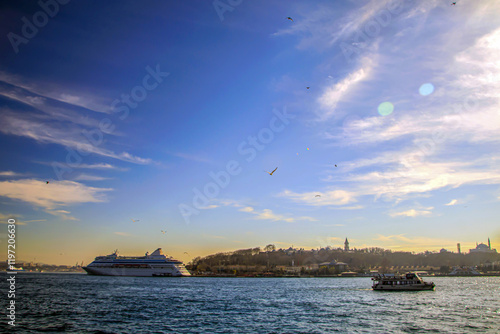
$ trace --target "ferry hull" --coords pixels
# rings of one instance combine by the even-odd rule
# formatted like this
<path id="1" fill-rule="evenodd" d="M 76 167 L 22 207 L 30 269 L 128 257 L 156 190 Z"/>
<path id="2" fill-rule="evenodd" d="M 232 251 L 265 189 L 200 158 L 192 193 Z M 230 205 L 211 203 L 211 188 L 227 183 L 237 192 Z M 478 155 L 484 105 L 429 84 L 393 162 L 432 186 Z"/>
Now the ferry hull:
<path id="1" fill-rule="evenodd" d="M 416 291 L 433 290 L 435 286 L 433 283 L 432 285 L 428 284 L 430 285 L 425 285 L 405 286 L 396 286 L 384 285 L 372 286 L 373 290 L 378 291 Z"/>

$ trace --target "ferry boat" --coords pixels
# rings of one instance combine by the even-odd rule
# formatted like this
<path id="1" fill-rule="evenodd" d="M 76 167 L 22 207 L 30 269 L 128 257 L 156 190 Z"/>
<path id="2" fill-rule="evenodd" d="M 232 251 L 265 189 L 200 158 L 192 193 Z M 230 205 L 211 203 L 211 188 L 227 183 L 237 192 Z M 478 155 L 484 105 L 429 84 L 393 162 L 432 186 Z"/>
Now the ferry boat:
<path id="1" fill-rule="evenodd" d="M 432 282 L 426 282 L 417 274 L 419 273 L 408 273 L 404 275 L 381 275 L 379 274 L 371 278 L 374 282 L 372 286 L 373 290 L 398 291 L 412 291 L 429 290 L 433 290 L 436 285 Z"/>
<path id="2" fill-rule="evenodd" d="M 94 261 L 88 265 L 82 268 L 89 274 L 93 275 L 116 276 L 192 276 L 181 261 L 168 257 L 163 253 L 160 247 L 150 254 L 146 253 L 145 256 L 131 257 L 119 256 L 117 250 L 112 254 L 104 256 L 97 256 Z"/>

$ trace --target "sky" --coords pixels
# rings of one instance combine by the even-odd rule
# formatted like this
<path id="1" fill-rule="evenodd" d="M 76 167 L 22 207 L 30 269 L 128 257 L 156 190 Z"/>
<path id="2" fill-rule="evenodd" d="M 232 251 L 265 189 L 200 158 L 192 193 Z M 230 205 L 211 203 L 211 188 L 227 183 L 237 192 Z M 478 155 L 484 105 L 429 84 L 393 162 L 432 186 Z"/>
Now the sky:
<path id="1" fill-rule="evenodd" d="M 275 244 L 277 248 L 299 248 L 342 247 L 347 237 L 351 248 L 379 247 L 400 251 L 456 251 L 458 242 L 464 252 L 491 238 L 492 248 L 500 248 L 500 26 L 499 1 L 450 1 L 436 0 L 266 1 L 230 0 L 202 1 L 48 1 L 10 1 L 0 4 L 0 257 L 7 256 L 8 219 L 16 219 L 16 260 L 60 264 L 90 263 L 95 256 L 109 254 L 117 248 L 122 255 L 141 255 L 160 247 L 170 255 L 187 262 L 197 256 Z"/>

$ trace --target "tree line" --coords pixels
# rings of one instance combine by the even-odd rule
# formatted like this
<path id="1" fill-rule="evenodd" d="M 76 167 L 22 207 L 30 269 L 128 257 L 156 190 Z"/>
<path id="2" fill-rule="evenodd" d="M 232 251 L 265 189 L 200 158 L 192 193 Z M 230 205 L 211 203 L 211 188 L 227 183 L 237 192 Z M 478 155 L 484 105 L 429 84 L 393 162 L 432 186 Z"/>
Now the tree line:
<path id="1" fill-rule="evenodd" d="M 472 253 L 468 254 L 447 252 L 425 252 L 421 253 L 396 251 L 374 247 L 345 251 L 340 248 L 334 248 L 328 247 L 310 250 L 289 248 L 285 249 L 276 249 L 275 245 L 270 244 L 262 248 L 258 247 L 218 253 L 202 257 L 196 257 L 188 265 L 188 269 L 195 272 L 217 272 L 230 273 L 250 271 L 265 272 L 275 272 L 292 267 L 300 268 L 302 273 L 319 274 L 331 274 L 346 270 L 362 273 L 368 272 L 375 269 L 381 272 L 403 271 L 412 268 L 430 268 L 445 273 L 449 272 L 452 267 L 459 266 L 479 266 L 483 271 L 494 270 L 499 270 L 498 265 L 500 258 L 500 253 Z M 343 263 L 335 267 L 335 263 Z"/>

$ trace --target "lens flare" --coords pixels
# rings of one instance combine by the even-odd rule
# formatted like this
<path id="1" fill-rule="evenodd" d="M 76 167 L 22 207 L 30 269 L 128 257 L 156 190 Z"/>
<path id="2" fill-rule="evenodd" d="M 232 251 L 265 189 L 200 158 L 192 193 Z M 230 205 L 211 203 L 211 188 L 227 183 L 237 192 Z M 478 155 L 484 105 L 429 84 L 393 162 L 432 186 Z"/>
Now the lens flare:
<path id="1" fill-rule="evenodd" d="M 426 84 L 422 84 L 419 89 L 419 93 L 423 96 L 426 96 L 432 94 L 434 90 L 434 86 L 430 83 L 424 83 Z"/>
<path id="2" fill-rule="evenodd" d="M 382 102 L 378 107 L 378 113 L 383 116 L 385 116 L 389 115 L 393 112 L 394 108 L 393 104 L 389 102 Z"/>

